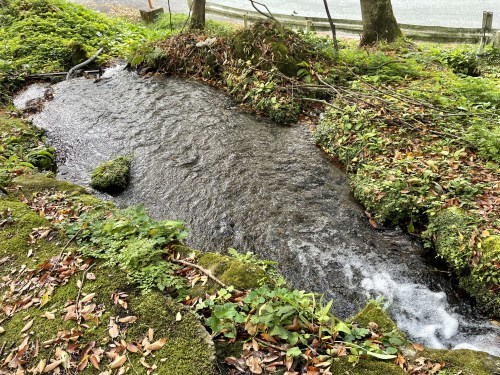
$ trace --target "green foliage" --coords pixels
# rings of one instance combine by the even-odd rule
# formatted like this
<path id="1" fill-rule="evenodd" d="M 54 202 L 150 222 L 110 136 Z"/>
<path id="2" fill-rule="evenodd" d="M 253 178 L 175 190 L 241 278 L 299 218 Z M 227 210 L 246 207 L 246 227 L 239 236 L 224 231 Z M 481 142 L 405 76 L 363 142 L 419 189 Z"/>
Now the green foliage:
<path id="1" fill-rule="evenodd" d="M 117 194 L 122 192 L 127 188 L 130 177 L 130 166 L 131 162 L 130 158 L 121 156 L 101 164 L 92 172 L 90 184 L 94 189 L 112 194 Z"/>
<path id="2" fill-rule="evenodd" d="M 42 170 L 52 170 L 54 159 L 54 149 L 45 144 L 42 131 L 23 121 L 15 116 L 0 112 L 0 186 L 5 186 L 15 176 L 24 173 L 28 173 L 34 171 L 38 168 Z"/>
<path id="3" fill-rule="evenodd" d="M 150 218 L 145 211 L 143 206 L 139 205 L 104 216 L 98 214 L 82 215 L 78 222 L 65 226 L 69 235 L 76 235 L 77 240 L 81 247 L 83 255 L 103 260 L 105 266 L 117 265 L 126 271 L 130 279 L 139 285 L 142 290 L 147 291 L 156 288 L 160 290 L 181 291 L 184 287 L 184 281 L 174 274 L 178 267 L 163 258 L 169 253 L 169 246 L 178 244 L 188 235 L 182 222 L 174 221 L 156 221 Z"/>
<path id="4" fill-rule="evenodd" d="M 0 7 L 0 39 L 2 43 L 0 47 L 0 83 L 1 91 L 0 102 L 6 102 L 9 93 L 19 88 L 27 74 L 56 71 L 66 71 L 71 67 L 84 60 L 86 56 L 94 53 L 102 46 L 106 52 L 99 57 L 101 62 L 106 60 L 111 56 L 123 56 L 127 54 L 129 44 L 135 41 L 144 40 L 144 29 L 124 20 L 110 18 L 98 12 L 92 11 L 82 6 L 61 0 L 13 0 L 5 7 Z"/>
<path id="5" fill-rule="evenodd" d="M 498 287 L 495 265 L 483 272 L 481 266 L 492 263 L 480 247 L 479 234 L 485 232 L 497 233 L 500 223 L 487 202 L 494 199 L 498 177 L 500 155 L 498 107 L 500 103 L 499 78 L 493 75 L 474 77 L 452 72 L 442 64 L 456 64 L 458 70 L 463 62 L 479 63 L 467 50 L 427 48 L 414 48 L 404 52 L 408 58 L 403 63 L 390 54 L 384 58 L 381 51 L 341 51 L 339 58 L 353 65 L 357 72 L 356 78 L 350 82 L 349 89 L 359 94 L 360 99 L 353 103 L 353 97 L 339 95 L 315 132 L 316 142 L 339 159 L 346 166 L 355 195 L 373 216 L 371 225 L 376 225 L 375 221 L 402 226 L 414 234 L 425 230 L 426 247 L 435 246 L 437 252 L 462 279 L 461 283 L 473 295 L 485 302 L 487 291 Z M 402 66 L 416 66 L 420 75 L 407 76 L 420 79 L 408 81 L 399 71 Z M 498 303 L 490 300 L 483 306 L 490 311 L 498 310 Z M 461 214 L 450 219 L 450 207 L 460 207 Z M 390 69 L 397 79 L 389 78 L 385 69 Z M 475 277 L 480 273 L 487 274 L 486 278 Z M 371 62 L 379 64 L 377 69 Z"/>
<path id="6" fill-rule="evenodd" d="M 217 295 L 197 304 L 196 309 L 201 313 L 211 311 L 205 322 L 212 332 L 213 336 L 223 335 L 231 339 L 237 339 L 239 332 L 252 337 L 264 334 L 288 343 L 290 347 L 287 352 L 287 356 L 298 357 L 302 352 L 314 339 L 328 354 L 322 359 L 331 361 L 336 354 L 335 350 L 325 349 L 341 341 L 349 351 L 353 362 L 358 361 L 360 355 L 366 355 L 381 359 L 392 359 L 398 351 L 397 347 L 402 346 L 405 340 L 396 333 L 392 332 L 386 335 L 377 343 L 366 338 L 371 336 L 370 330 L 340 321 L 331 314 L 332 301 L 325 304 L 322 298 L 312 293 L 284 288 L 263 286 L 257 289 L 252 290 L 239 302 L 231 302 L 232 288 L 218 290 Z"/>
<path id="7" fill-rule="evenodd" d="M 440 54 L 440 60 L 452 69 L 454 73 L 462 74 L 468 76 L 473 76 L 475 77 L 480 75 L 479 64 L 479 60 L 475 53 L 472 51 L 464 49 L 454 49 L 456 50 L 446 51 Z"/>

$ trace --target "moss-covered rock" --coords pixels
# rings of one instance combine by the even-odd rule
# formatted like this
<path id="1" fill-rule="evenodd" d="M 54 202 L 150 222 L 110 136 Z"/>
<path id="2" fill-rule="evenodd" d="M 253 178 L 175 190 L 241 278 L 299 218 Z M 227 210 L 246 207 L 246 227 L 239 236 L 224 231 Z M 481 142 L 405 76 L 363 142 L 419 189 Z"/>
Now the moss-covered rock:
<path id="1" fill-rule="evenodd" d="M 108 333 L 108 321 L 113 317 L 137 316 L 137 321 L 128 325 L 120 325 L 127 342 L 135 341 L 140 342 L 147 335 L 150 328 L 154 331 L 154 339 L 167 338 L 165 346 L 146 359 L 147 363 L 158 366 L 157 373 L 171 375 L 184 374 L 215 374 L 215 349 L 209 335 L 195 316 L 186 308 L 176 303 L 170 298 L 158 292 L 154 292 L 144 295 L 131 285 L 125 273 L 117 268 L 101 268 L 98 264 L 92 269 L 93 279 L 86 279 L 81 289 L 81 296 L 96 293 L 92 301 L 102 312 L 98 319 L 86 320 L 84 329 L 73 320 L 66 320 L 64 307 L 76 300 L 80 293 L 78 283 L 82 278 L 81 271 L 71 277 L 67 283 L 61 286 L 55 286 L 54 292 L 48 296 L 47 303 L 40 308 L 31 308 L 14 313 L 10 319 L 3 319 L 2 326 L 5 330 L 0 340 L 14 346 L 20 345 L 24 338 L 21 333 L 28 320 L 34 319 L 30 331 L 30 342 L 42 342 L 57 338 L 58 332 L 76 330 L 82 333 L 77 343 L 95 342 L 97 346 L 109 351 L 113 342 Z M 8 257 L 0 266 L 0 276 L 7 277 L 24 265 L 30 269 L 36 269 L 38 265 L 59 254 L 67 239 L 51 227 L 49 222 L 32 211 L 22 202 L 2 198 L 0 202 L 0 229 L 1 257 Z M 52 346 L 40 347 L 38 358 L 28 358 L 28 366 L 34 366 L 42 359 L 52 355 L 53 350 Z M 42 227 L 54 230 L 52 234 L 33 243 L 30 237 L 33 229 Z M 142 354 L 128 354 L 138 374 L 146 374 L 147 370 L 140 362 Z M 112 295 L 120 292 L 126 293 L 127 307 L 113 302 Z M 96 374 L 95 370 L 89 364 L 82 374 Z M 55 313 L 55 319 L 48 319 L 42 316 L 46 312 Z M 67 251 L 77 251 L 75 247 L 68 246 Z M 107 360 L 100 364 L 105 369 L 108 365 Z M 5 290 L 0 291 L 3 300 Z"/>
<path id="2" fill-rule="evenodd" d="M 500 277 L 500 236 L 492 235 L 481 240 L 480 245 L 476 244 L 471 247 L 469 241 L 478 226 L 479 218 L 457 207 L 452 207 L 441 211 L 431 219 L 427 230 L 423 235 L 433 241 L 437 254 L 446 261 L 457 274 L 460 286 L 470 295 L 475 298 L 480 309 L 485 313 L 492 316 L 500 316 L 500 296 L 491 290 L 498 285 Z"/>
<path id="3" fill-rule="evenodd" d="M 132 338 L 141 339 L 147 335 L 149 328 L 153 328 L 157 337 L 168 337 L 167 345 L 159 351 L 155 353 L 155 357 L 167 359 L 158 364 L 158 373 L 167 375 L 190 374 L 208 375 L 216 373 L 215 368 L 216 357 L 214 345 L 210 336 L 194 315 L 188 309 L 157 293 L 153 292 L 137 298 L 137 303 L 130 308 L 138 318 L 137 322 L 128 330 L 128 336 Z M 178 314 L 182 318 L 178 321 Z"/>
<path id="4" fill-rule="evenodd" d="M 434 242 L 437 254 L 441 257 L 457 272 L 463 272 L 467 267 L 470 260 L 470 249 L 465 240 L 469 238 L 475 226 L 470 224 L 475 222 L 477 218 L 471 217 L 458 207 L 452 207 L 443 210 L 434 217 L 430 219 L 429 230 L 434 234 Z"/>
<path id="5" fill-rule="evenodd" d="M 423 357 L 440 363 L 444 363 L 447 373 L 467 375 L 488 375 L 497 374 L 500 370 L 500 358 L 496 357 L 493 357 L 486 353 L 473 351 L 464 349 L 458 350 L 448 350 L 428 349 L 417 354 L 419 357 Z"/>
<path id="6" fill-rule="evenodd" d="M 243 262 L 233 258 L 216 253 L 200 253 L 198 260 L 199 265 L 209 270 L 223 282 L 228 285 L 231 285 L 238 289 L 243 290 L 255 288 L 259 286 L 264 282 L 270 282 L 269 277 L 263 269 L 256 265 Z"/>
<path id="7" fill-rule="evenodd" d="M 406 337 L 398 328 L 395 322 L 391 319 L 387 313 L 374 302 L 369 302 L 366 307 L 357 314 L 352 318 L 350 319 L 353 323 L 357 323 L 360 327 L 367 327 L 370 322 L 376 323 L 381 331 L 385 333 L 391 332 L 393 331 L 398 333 L 402 337 Z"/>
<path id="8" fill-rule="evenodd" d="M 500 236 L 495 235 L 487 238 L 482 241 L 481 252 L 482 255 L 477 266 L 473 268 L 470 274 L 462 276 L 459 280 L 459 285 L 477 300 L 478 304 L 484 312 L 496 317 L 500 316 L 500 293 L 493 290 L 499 285 L 500 275 Z"/>
<path id="9" fill-rule="evenodd" d="M 0 233 L 0 258 L 7 257 L 7 261 L 0 265 L 0 272 L 5 270 L 9 271 L 15 269 L 24 264 L 28 267 L 34 267 L 46 259 L 60 252 L 60 247 L 63 240 L 55 230 L 47 237 L 34 242 L 29 238 L 34 228 L 45 228 L 50 226 L 47 220 L 42 218 L 28 208 L 24 203 L 7 199 L 0 199 Z M 30 258 L 26 255 L 31 252 Z"/>
<path id="10" fill-rule="evenodd" d="M 48 190 L 55 190 L 78 194 L 88 194 L 84 188 L 80 186 L 72 184 L 68 182 L 59 180 L 50 175 L 44 174 L 35 174 L 33 175 L 22 175 L 15 178 L 11 181 L 11 186 L 16 187 L 26 196 L 30 196 L 34 193 L 42 192 Z"/>
<path id="11" fill-rule="evenodd" d="M 348 361 L 347 357 L 342 357 L 335 361 L 331 367 L 330 370 L 333 375 L 399 375 L 406 374 L 406 372 L 398 366 L 387 361 L 373 360 L 369 359 L 361 360 L 354 366 Z"/>
<path id="12" fill-rule="evenodd" d="M 90 184 L 94 189 L 111 194 L 118 194 L 124 191 L 128 185 L 130 177 L 130 168 L 131 162 L 129 158 L 121 156 L 101 164 L 92 172 Z"/>

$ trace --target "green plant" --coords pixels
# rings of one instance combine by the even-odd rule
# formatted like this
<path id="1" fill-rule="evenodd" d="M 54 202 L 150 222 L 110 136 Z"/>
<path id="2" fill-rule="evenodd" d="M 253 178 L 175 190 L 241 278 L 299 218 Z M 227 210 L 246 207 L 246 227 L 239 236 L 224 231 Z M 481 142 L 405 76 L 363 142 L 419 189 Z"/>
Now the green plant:
<path id="1" fill-rule="evenodd" d="M 181 292 L 185 286 L 183 279 L 174 274 L 178 267 L 164 259 L 169 253 L 169 246 L 179 244 L 188 235 L 182 222 L 174 221 L 157 221 L 150 218 L 141 204 L 103 216 L 102 213 L 82 215 L 79 221 L 65 226 L 69 236 L 75 236 L 81 247 L 80 251 L 85 256 L 101 259 L 105 266 L 111 266 L 118 265 L 127 272 L 130 279 L 139 285 L 142 290 L 146 291 L 155 289 Z"/>
<path id="2" fill-rule="evenodd" d="M 299 357 L 304 349 L 309 347 L 311 342 L 315 342 L 326 355 L 320 356 L 322 360 L 332 364 L 334 358 L 338 353 L 338 343 L 350 352 L 350 362 L 357 362 L 361 356 L 370 356 L 380 359 L 392 359 L 398 351 L 396 347 L 403 345 L 404 340 L 395 333 L 390 333 L 381 341 L 376 342 L 368 339 L 372 334 L 370 330 L 343 322 L 334 317 L 330 311 L 333 302 L 324 303 L 323 298 L 311 293 L 279 287 L 271 288 L 264 286 L 257 289 L 249 291 L 245 297 L 237 302 L 232 301 L 231 289 L 222 289 L 214 296 L 197 304 L 196 308 L 199 313 L 211 312 L 205 320 L 206 325 L 211 329 L 213 336 L 222 335 L 231 339 L 236 339 L 240 334 L 255 337 L 263 334 L 289 344 L 286 356 Z"/>

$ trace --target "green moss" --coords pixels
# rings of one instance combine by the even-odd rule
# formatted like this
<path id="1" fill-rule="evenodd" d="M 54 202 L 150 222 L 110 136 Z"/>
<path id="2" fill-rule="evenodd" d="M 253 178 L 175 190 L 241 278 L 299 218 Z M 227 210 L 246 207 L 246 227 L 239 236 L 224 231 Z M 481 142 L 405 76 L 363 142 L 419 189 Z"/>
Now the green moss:
<path id="1" fill-rule="evenodd" d="M 474 296 L 483 312 L 492 316 L 500 316 L 500 294 L 492 289 L 499 284 L 500 276 L 500 236 L 491 236 L 483 240 L 481 250 L 482 255 L 477 266 L 473 268 L 470 274 L 462 276 L 459 280 L 460 286 L 466 290 L 469 294 Z"/>
<path id="2" fill-rule="evenodd" d="M 427 358 L 437 362 L 444 362 L 445 366 L 444 369 L 452 373 L 459 373 L 463 375 L 489 375 L 497 373 L 497 372 L 500 367 L 500 359 L 497 357 L 493 357 L 483 352 L 478 352 L 464 349 L 460 350 L 446 350 L 428 349 L 423 352 L 419 352 L 418 356 Z"/>
<path id="3" fill-rule="evenodd" d="M 130 159 L 125 157 L 117 157 L 117 158 L 101 164 L 93 171 L 90 184 L 94 189 L 112 194 L 118 194 L 124 191 L 128 186 L 130 175 Z"/>
<path id="4" fill-rule="evenodd" d="M 33 228 L 50 227 L 48 221 L 42 218 L 32 211 L 23 203 L 6 199 L 0 199 L 0 223 L 4 220 L 8 220 L 5 224 L 0 227 L 0 257 L 9 256 L 9 261 L 0 266 L 0 271 L 16 269 L 24 264 L 29 267 L 33 267 L 42 262 L 46 259 L 60 252 L 60 247 L 64 240 L 57 232 L 47 238 L 35 241 L 37 243 L 30 243 L 30 236 Z M 28 254 L 31 250 L 32 255 L 28 258 Z"/>
<path id="5" fill-rule="evenodd" d="M 498 265 L 498 259 L 500 259 L 500 236 L 491 236 L 483 240 L 480 248 L 475 247 L 471 249 L 469 245 L 469 240 L 478 223 L 478 218 L 456 207 L 451 207 L 440 212 L 435 216 L 431 218 L 428 229 L 424 234 L 425 237 L 433 239 L 437 254 L 445 260 L 454 270 L 458 275 L 460 286 L 476 299 L 481 310 L 486 313 L 497 317 L 500 312 L 500 296 L 490 289 L 499 283 L 500 275 Z M 480 258 L 476 262 L 476 266 L 471 266 L 471 260 L 475 251 L 482 253 Z"/>
<path id="6" fill-rule="evenodd" d="M 403 333 L 399 330 L 396 324 L 392 320 L 387 313 L 383 310 L 374 302 L 369 302 L 366 307 L 353 317 L 351 320 L 355 323 L 362 327 L 367 327 L 370 322 L 374 322 L 378 325 L 379 329 L 386 333 L 393 331 L 396 331 L 400 336 L 405 337 Z"/>
<path id="7" fill-rule="evenodd" d="M 257 266 L 247 263 L 242 262 L 230 257 L 215 253 L 201 253 L 198 262 L 199 265 L 209 270 L 223 282 L 228 285 L 231 285 L 238 289 L 242 290 L 255 288 L 259 286 L 264 282 L 269 281 L 269 277 L 263 269 Z"/>
<path id="8" fill-rule="evenodd" d="M 330 370 L 333 375 L 397 375 L 406 374 L 406 372 L 398 366 L 388 362 L 366 359 L 360 360 L 356 366 L 349 362 L 348 361 L 346 356 L 335 361 Z"/>
<path id="9" fill-rule="evenodd" d="M 215 374 L 215 351 L 213 343 L 207 332 L 194 315 L 187 309 L 176 303 L 172 300 L 156 292 L 152 292 L 144 296 L 139 297 L 135 300 L 131 300 L 131 310 L 138 318 L 137 322 L 132 325 L 127 334 L 129 338 L 141 339 L 146 336 L 149 328 L 153 328 L 155 335 L 155 339 L 168 338 L 166 345 L 160 350 L 155 353 L 156 358 L 166 358 L 164 362 L 157 363 L 159 374 L 171 375 L 184 374 L 197 374 L 204 375 Z M 179 322 L 176 317 L 179 313 L 182 318 Z"/>
<path id="10" fill-rule="evenodd" d="M 62 191 L 79 194 L 87 194 L 85 188 L 64 181 L 58 180 L 51 176 L 43 174 L 36 174 L 34 175 L 22 175 L 13 179 L 11 183 L 12 186 L 20 187 L 21 192 L 27 197 L 32 195 L 34 193 L 42 192 L 46 190 L 51 190 Z"/>
<path id="11" fill-rule="evenodd" d="M 460 272 L 464 271 L 467 267 L 470 261 L 471 251 L 466 241 L 470 236 L 474 228 L 473 224 L 477 219 L 469 215 L 464 211 L 457 207 L 452 207 L 443 210 L 430 219 L 428 232 L 424 235 L 429 236 L 431 232 L 434 236 L 434 242 L 436 251 L 439 256 L 446 260 L 446 262 L 452 266 L 455 271 Z"/>

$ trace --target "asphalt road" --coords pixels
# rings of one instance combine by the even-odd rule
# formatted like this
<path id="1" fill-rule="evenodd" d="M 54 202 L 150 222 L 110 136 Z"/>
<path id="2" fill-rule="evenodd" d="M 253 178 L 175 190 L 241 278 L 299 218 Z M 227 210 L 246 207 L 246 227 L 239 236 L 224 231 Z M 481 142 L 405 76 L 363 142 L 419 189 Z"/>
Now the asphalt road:
<path id="1" fill-rule="evenodd" d="M 148 0 L 72 0 L 73 2 L 78 3 L 103 12 L 119 14 L 129 14 L 139 9 L 148 9 Z M 170 2 L 170 8 L 173 13 L 187 13 L 188 9 L 187 0 L 152 0 L 153 7 L 163 7 L 165 11 L 168 11 Z"/>

